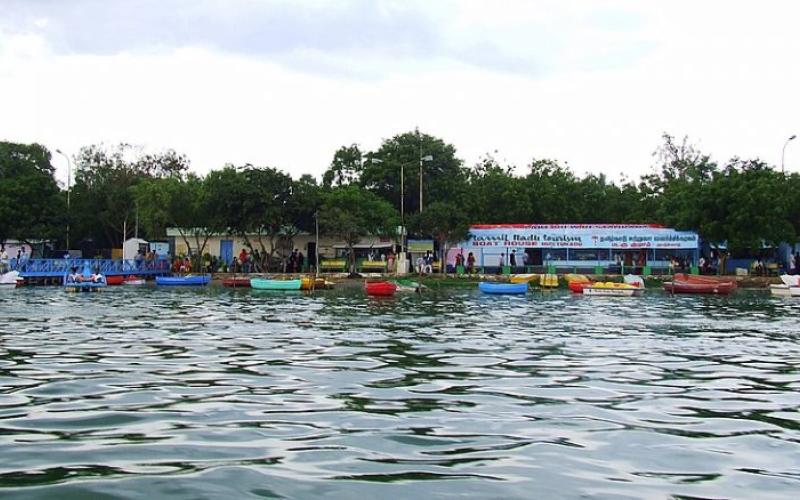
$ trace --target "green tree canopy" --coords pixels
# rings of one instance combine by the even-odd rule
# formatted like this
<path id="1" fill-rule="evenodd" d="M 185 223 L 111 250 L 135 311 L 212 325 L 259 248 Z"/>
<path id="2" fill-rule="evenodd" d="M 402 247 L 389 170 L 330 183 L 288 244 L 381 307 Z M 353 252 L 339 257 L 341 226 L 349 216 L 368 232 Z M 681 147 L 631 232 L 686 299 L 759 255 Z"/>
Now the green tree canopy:
<path id="1" fill-rule="evenodd" d="M 20 144 L 8 142 L 0 142 L 0 244 L 10 238 L 26 241 L 42 239 L 60 238 L 64 236 L 67 222 L 65 194 L 61 192 L 54 178 L 54 169 L 50 163 L 51 155 L 47 149 L 37 144 Z"/>
<path id="2" fill-rule="evenodd" d="M 325 193 L 322 198 L 322 205 L 318 216 L 320 227 L 323 232 L 337 237 L 344 241 L 349 251 L 350 271 L 354 273 L 355 265 L 354 247 L 360 239 L 370 235 L 377 236 L 384 236 L 390 234 L 398 223 L 398 213 L 389 203 L 372 193 L 363 190 L 355 186 L 344 186 Z"/>

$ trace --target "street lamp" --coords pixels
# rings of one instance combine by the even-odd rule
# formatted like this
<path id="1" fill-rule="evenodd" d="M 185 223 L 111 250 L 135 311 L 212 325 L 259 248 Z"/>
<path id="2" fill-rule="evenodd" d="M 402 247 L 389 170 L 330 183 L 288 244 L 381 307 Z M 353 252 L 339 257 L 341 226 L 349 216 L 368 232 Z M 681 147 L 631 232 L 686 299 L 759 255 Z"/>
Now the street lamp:
<path id="1" fill-rule="evenodd" d="M 419 165 L 419 172 L 420 180 L 419 178 L 420 198 L 420 214 L 423 210 L 423 172 L 422 165 L 423 161 L 428 162 L 433 161 L 433 156 L 431 155 L 421 156 L 420 152 Z"/>
<path id="2" fill-rule="evenodd" d="M 72 169 L 70 157 L 64 153 L 60 149 L 56 149 L 56 153 L 60 154 L 66 158 L 68 164 L 67 173 L 67 215 L 66 238 L 66 242 L 67 252 L 70 248 L 70 200 L 71 178 L 71 171 Z"/>
<path id="3" fill-rule="evenodd" d="M 784 172 L 784 168 L 785 150 L 789 142 L 793 140 L 797 137 L 794 133 L 786 141 L 783 147 L 781 165 L 781 169 L 783 175 Z"/>

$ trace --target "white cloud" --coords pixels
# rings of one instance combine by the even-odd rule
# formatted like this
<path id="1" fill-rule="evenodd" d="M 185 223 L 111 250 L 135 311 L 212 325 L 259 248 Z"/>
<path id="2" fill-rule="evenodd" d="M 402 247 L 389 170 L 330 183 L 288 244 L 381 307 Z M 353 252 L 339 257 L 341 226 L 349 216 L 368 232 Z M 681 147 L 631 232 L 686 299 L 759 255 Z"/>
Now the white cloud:
<path id="1" fill-rule="evenodd" d="M 784 139 L 798 130 L 800 69 L 792 60 L 800 45 L 790 26 L 800 8 L 789 2 L 772 2 L 767 5 L 731 2 L 573 2 L 553 1 L 491 3 L 476 1 L 423 3 L 379 3 L 356 20 L 362 3 L 303 2 L 290 16 L 317 16 L 331 8 L 347 23 L 311 37 L 307 31 L 325 25 L 294 19 L 291 25 L 308 29 L 280 47 L 255 43 L 246 51 L 247 37 L 230 41 L 231 31 L 202 38 L 200 26 L 170 38 L 160 27 L 151 33 L 137 21 L 112 45 L 86 38 L 65 51 L 57 28 L 77 14 L 60 3 L 36 2 L 0 31 L 0 139 L 37 142 L 74 153 L 84 144 L 125 141 L 155 149 L 171 147 L 190 156 L 197 171 L 204 172 L 228 162 L 277 166 L 294 174 L 323 172 L 337 147 L 354 142 L 375 149 L 382 139 L 417 127 L 454 144 L 468 165 L 490 150 L 522 167 L 533 157 L 550 157 L 568 161 L 575 170 L 638 176 L 648 168 L 662 131 L 689 136 L 720 162 L 734 155 L 756 157 L 778 164 Z M 243 2 L 239 6 L 258 5 L 254 11 L 226 12 L 213 26 L 227 26 L 252 12 L 257 27 L 264 3 Z M 787 148 L 787 169 L 800 171 L 800 153 Z M 196 20 L 214 10 L 215 2 L 198 2 Z M 267 18 L 272 22 L 285 15 L 286 3 L 278 2 Z M 155 44 L 132 43 L 137 35 Z M 137 19 L 149 19 L 152 13 L 141 12 Z M 113 21 L 124 28 L 125 17 Z"/>

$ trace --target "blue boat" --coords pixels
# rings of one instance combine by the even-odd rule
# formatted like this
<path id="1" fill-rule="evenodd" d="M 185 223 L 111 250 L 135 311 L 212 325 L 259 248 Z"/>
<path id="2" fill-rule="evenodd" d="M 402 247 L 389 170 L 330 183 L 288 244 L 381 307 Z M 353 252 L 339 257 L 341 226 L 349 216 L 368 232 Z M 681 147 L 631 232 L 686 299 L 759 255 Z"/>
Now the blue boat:
<path id="1" fill-rule="evenodd" d="M 170 276 L 156 276 L 156 285 L 163 286 L 204 286 L 209 284 L 211 280 L 211 274 L 205 274 L 203 275 Z"/>
<path id="2" fill-rule="evenodd" d="M 80 276 L 68 275 L 64 275 L 64 286 L 66 291 L 77 292 L 85 292 L 94 291 L 106 287 L 107 283 L 105 277 L 101 274 L 97 274 L 93 273 L 88 265 L 85 265 Z"/>
<path id="3" fill-rule="evenodd" d="M 491 294 L 525 294 L 528 290 L 528 283 L 505 283 L 479 282 L 479 290 L 484 293 Z"/>

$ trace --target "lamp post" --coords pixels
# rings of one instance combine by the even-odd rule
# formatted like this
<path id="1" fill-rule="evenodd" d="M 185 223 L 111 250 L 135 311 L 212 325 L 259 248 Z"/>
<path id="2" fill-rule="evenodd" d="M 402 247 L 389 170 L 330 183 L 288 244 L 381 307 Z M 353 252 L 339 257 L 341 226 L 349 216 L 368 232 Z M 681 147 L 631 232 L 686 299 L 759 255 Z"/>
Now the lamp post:
<path id="1" fill-rule="evenodd" d="M 72 171 L 71 161 L 68 156 L 59 149 L 56 149 L 56 153 L 60 154 L 66 158 L 68 166 L 67 171 L 67 215 L 66 238 L 66 242 L 67 252 L 70 248 L 70 200 L 71 178 L 71 169 Z"/>
<path id="2" fill-rule="evenodd" d="M 790 141 L 794 140 L 797 136 L 793 133 L 786 141 L 783 147 L 782 154 L 781 167 L 781 171 L 783 175 L 784 173 L 784 167 L 785 151 Z"/>

